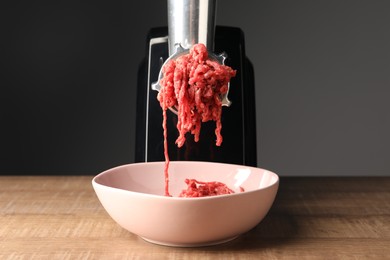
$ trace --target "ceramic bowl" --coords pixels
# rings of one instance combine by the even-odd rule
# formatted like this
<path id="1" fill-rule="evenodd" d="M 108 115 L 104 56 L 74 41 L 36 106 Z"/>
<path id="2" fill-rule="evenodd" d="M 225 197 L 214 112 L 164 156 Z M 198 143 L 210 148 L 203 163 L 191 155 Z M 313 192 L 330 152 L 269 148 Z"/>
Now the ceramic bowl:
<path id="1" fill-rule="evenodd" d="M 269 210 L 277 193 L 280 178 L 273 172 L 259 168 L 229 164 L 206 162 L 172 161 L 169 167 L 169 191 L 172 197 L 165 196 L 164 171 L 164 162 L 134 163 L 113 168 L 99 174 L 93 178 L 92 185 L 101 203 L 110 216 L 123 228 L 141 237 L 145 240 L 153 243 L 170 246 L 191 247 L 219 244 L 231 240 L 255 227 L 262 220 Z M 187 187 L 184 181 L 187 177 L 201 181 L 220 181 L 236 192 L 232 194 L 193 198 L 183 198 L 177 197 L 180 192 Z M 244 188 L 244 192 L 240 191 L 240 187 Z"/>

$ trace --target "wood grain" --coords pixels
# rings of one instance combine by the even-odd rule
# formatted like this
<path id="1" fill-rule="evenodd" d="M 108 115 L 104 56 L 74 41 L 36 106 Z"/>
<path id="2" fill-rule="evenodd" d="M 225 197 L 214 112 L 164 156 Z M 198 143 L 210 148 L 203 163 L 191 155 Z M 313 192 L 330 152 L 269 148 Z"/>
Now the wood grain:
<path id="1" fill-rule="evenodd" d="M 92 176 L 1 176 L 0 181 L 0 259 L 257 259 L 261 258 L 270 259 L 390 259 L 390 178 L 385 177 L 359 178 L 316 177 L 306 178 L 282 178 L 279 191 L 274 204 L 266 218 L 255 228 L 231 242 L 216 246 L 195 248 L 177 248 L 160 246 L 148 243 L 118 226 L 107 214 L 96 197 L 91 185 Z"/>

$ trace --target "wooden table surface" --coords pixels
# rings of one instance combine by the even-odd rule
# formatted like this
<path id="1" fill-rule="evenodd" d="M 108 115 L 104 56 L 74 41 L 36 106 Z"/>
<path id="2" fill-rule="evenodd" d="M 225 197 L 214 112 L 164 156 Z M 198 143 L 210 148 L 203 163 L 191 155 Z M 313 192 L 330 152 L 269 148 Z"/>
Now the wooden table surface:
<path id="1" fill-rule="evenodd" d="M 390 177 L 343 178 L 339 177 L 281 178 L 280 188 L 274 204 L 267 216 L 256 228 L 230 242 L 221 245 L 196 248 L 178 248 L 155 245 L 147 242 L 119 227 L 107 214 L 96 197 L 91 185 L 92 176 L 14 176 L 0 176 L 0 259 L 257 259 L 261 258 L 268 259 L 390 259 Z"/>

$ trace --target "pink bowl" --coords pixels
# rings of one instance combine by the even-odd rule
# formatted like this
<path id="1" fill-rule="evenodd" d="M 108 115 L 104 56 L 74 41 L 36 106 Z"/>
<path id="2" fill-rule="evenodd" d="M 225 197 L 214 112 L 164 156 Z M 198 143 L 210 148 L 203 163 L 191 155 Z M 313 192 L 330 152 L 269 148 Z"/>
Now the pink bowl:
<path id="1" fill-rule="evenodd" d="M 269 210 L 277 193 L 279 182 L 279 178 L 275 173 L 259 168 L 237 165 L 206 162 L 175 161 L 170 163 L 169 174 L 170 180 L 169 189 L 173 197 L 164 196 L 164 162 L 138 163 L 120 166 L 101 173 L 93 178 L 92 185 L 101 203 L 108 213 L 120 226 L 150 242 L 162 245 L 188 247 L 218 244 L 231 240 L 255 227 L 262 220 Z M 176 197 L 186 186 L 184 180 L 187 178 L 196 179 L 200 181 L 218 181 L 224 183 L 230 188 L 236 191 L 234 194 L 195 198 L 182 198 Z M 244 192 L 239 191 L 240 187 L 244 188 Z"/>

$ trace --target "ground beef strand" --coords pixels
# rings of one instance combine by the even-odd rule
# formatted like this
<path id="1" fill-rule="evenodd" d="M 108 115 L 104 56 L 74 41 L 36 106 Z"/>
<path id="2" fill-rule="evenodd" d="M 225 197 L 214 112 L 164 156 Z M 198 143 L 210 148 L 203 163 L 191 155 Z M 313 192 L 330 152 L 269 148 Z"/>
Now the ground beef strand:
<path id="1" fill-rule="evenodd" d="M 170 197 L 169 190 L 169 178 L 168 173 L 169 163 L 169 159 L 167 139 L 167 128 L 166 123 L 167 119 L 166 110 L 174 106 L 177 110 L 178 116 L 177 128 L 179 133 L 176 143 L 178 147 L 182 147 L 186 141 L 185 136 L 188 132 L 194 135 L 194 140 L 198 143 L 201 127 L 201 123 L 213 120 L 216 122 L 215 134 L 216 136 L 216 145 L 220 146 L 223 139 L 221 133 L 222 126 L 221 119 L 222 106 L 221 95 L 226 94 L 228 89 L 229 80 L 237 74 L 231 67 L 223 65 L 216 61 L 209 59 L 207 49 L 204 44 L 196 44 L 190 50 L 188 54 L 182 55 L 176 59 L 172 59 L 166 63 L 162 69 L 163 77 L 160 81 L 161 88 L 157 97 L 163 110 L 164 149 L 165 163 L 164 173 L 165 175 L 165 195 Z"/>
<path id="2" fill-rule="evenodd" d="M 223 139 L 221 133 L 221 114 L 222 110 L 221 95 L 226 94 L 228 90 L 228 84 L 231 78 L 237 74 L 231 67 L 223 65 L 216 61 L 209 59 L 207 50 L 204 44 L 196 44 L 190 49 L 189 53 L 178 57 L 169 61 L 163 68 L 163 77 L 160 82 L 161 88 L 157 97 L 163 110 L 174 107 L 178 110 L 178 118 L 177 127 L 179 135 L 176 141 L 177 147 L 182 147 L 185 142 L 185 135 L 189 132 L 194 135 L 194 140 L 198 142 L 202 123 L 213 119 L 216 123 L 216 127 L 215 131 L 216 137 L 216 145 L 220 146 Z"/>

